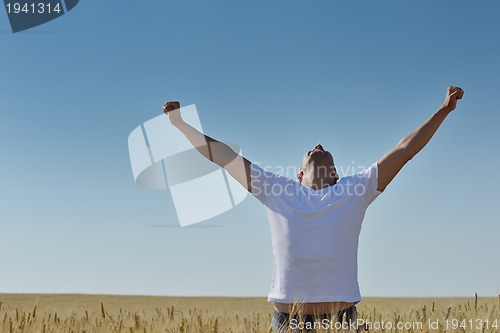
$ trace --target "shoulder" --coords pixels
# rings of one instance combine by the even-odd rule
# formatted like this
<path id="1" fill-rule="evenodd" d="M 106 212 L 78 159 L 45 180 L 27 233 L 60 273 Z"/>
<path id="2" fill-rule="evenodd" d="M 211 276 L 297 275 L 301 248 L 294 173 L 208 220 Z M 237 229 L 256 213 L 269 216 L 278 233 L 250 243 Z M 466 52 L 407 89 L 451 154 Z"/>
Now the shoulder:
<path id="1" fill-rule="evenodd" d="M 356 174 L 342 177 L 336 185 L 335 193 L 337 194 L 341 193 L 350 196 L 363 197 L 369 204 L 373 201 L 377 195 L 382 192 L 377 190 L 378 172 L 378 166 L 377 161 L 366 168 L 362 168 Z"/>
<path id="2" fill-rule="evenodd" d="M 252 163 L 250 168 L 252 193 L 255 197 L 261 198 L 275 196 L 281 196 L 285 194 L 291 195 L 295 191 L 297 186 L 301 184 L 290 178 L 265 169 L 257 165 Z"/>
<path id="3" fill-rule="evenodd" d="M 296 183 L 297 181 L 285 176 L 278 173 L 273 172 L 261 167 L 255 163 L 251 163 L 250 169 L 251 171 L 252 178 L 263 179 L 261 178 L 268 179 L 272 179 L 287 182 L 292 182 Z"/>

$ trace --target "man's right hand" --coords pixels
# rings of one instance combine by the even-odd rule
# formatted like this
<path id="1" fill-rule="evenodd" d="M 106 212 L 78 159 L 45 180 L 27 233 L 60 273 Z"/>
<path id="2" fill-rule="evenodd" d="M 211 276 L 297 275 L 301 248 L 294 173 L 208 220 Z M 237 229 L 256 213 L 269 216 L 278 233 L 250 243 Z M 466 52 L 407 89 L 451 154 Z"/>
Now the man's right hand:
<path id="1" fill-rule="evenodd" d="M 180 111 L 180 103 L 177 101 L 169 101 L 171 102 L 166 102 L 163 107 L 163 112 L 168 115 L 170 122 L 175 125 L 176 124 L 182 122 L 182 119 Z"/>

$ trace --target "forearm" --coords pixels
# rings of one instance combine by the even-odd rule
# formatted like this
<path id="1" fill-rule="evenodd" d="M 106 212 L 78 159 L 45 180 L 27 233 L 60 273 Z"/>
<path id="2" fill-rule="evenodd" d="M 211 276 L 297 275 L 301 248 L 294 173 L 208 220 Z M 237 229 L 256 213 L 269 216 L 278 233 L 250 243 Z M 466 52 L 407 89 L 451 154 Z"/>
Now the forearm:
<path id="1" fill-rule="evenodd" d="M 251 162 L 242 156 L 238 154 L 227 145 L 212 138 L 205 135 L 184 121 L 181 116 L 180 111 L 180 103 L 175 101 L 164 103 L 163 110 L 169 117 L 171 124 L 178 128 L 196 149 L 206 158 L 223 168 L 238 182 L 246 189 L 252 193 L 251 182 Z"/>
<path id="2" fill-rule="evenodd" d="M 222 167 L 224 167 L 240 155 L 235 152 L 227 145 L 212 138 L 200 132 L 190 125 L 183 121 L 179 121 L 173 125 L 178 128 L 196 149 L 206 158 Z"/>
<path id="3" fill-rule="evenodd" d="M 416 129 L 407 135 L 398 143 L 398 147 L 408 159 L 412 159 L 417 153 L 421 151 L 430 140 L 436 132 L 447 116 L 451 112 L 444 108 L 440 108 L 425 122 L 420 126 Z"/>
<path id="4" fill-rule="evenodd" d="M 436 132 L 448 114 L 454 110 L 456 106 L 457 100 L 463 97 L 463 91 L 460 87 L 448 86 L 447 94 L 444 104 L 430 118 L 415 130 L 406 136 L 390 151 L 378 160 L 378 190 L 383 191 L 405 164 L 415 156 L 430 140 Z"/>

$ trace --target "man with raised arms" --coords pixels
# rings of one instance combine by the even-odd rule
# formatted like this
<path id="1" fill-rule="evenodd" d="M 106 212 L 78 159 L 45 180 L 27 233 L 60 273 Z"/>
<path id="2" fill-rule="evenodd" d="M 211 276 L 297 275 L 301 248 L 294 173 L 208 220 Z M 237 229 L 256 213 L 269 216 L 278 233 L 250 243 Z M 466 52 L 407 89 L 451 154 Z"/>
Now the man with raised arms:
<path id="1" fill-rule="evenodd" d="M 271 326 L 277 332 L 311 327 L 318 322 L 324 324 L 326 320 L 357 321 L 355 304 L 361 300 L 357 277 L 357 256 L 359 235 L 366 209 L 387 186 L 406 163 L 414 157 L 430 140 L 447 116 L 456 108 L 457 102 L 465 94 L 460 87 L 449 86 L 443 105 L 421 125 L 402 139 L 396 146 L 365 170 L 353 176 L 339 178 L 332 154 L 318 144 L 305 154 L 296 181 L 264 170 L 232 150 L 229 146 L 201 133 L 182 120 L 179 102 L 166 102 L 163 108 L 173 126 L 177 127 L 203 156 L 223 168 L 265 206 L 270 224 L 273 252 L 273 279 L 268 299 L 274 306 L 275 310 Z"/>

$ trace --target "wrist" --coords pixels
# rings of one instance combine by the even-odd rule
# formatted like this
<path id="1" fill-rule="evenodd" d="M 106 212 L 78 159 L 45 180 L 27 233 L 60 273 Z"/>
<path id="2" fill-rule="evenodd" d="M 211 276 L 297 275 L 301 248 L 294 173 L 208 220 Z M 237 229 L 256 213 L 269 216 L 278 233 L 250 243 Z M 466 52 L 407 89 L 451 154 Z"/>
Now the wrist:
<path id="1" fill-rule="evenodd" d="M 442 113 L 447 115 L 453 111 L 454 109 L 448 106 L 444 105 L 442 105 L 437 111 L 438 113 Z"/>
<path id="2" fill-rule="evenodd" d="M 179 109 L 168 112 L 168 115 L 170 123 L 176 127 L 177 127 L 181 126 L 184 122 L 184 120 L 182 118 L 180 111 L 180 109 Z"/>
<path id="3" fill-rule="evenodd" d="M 170 121 L 173 126 L 179 129 L 180 129 L 186 124 L 182 118 L 180 117 L 174 117 L 176 118 L 171 118 Z"/>

